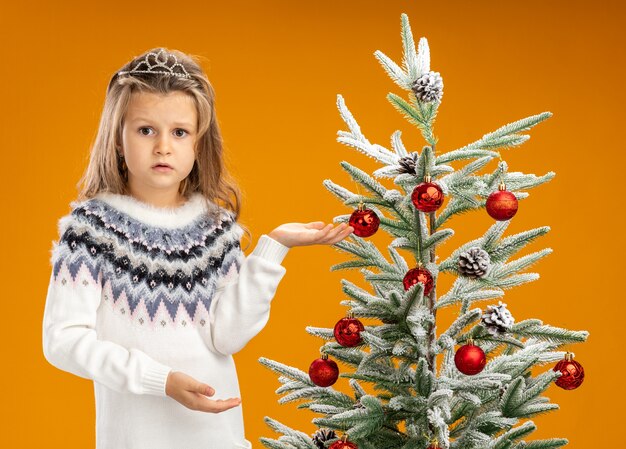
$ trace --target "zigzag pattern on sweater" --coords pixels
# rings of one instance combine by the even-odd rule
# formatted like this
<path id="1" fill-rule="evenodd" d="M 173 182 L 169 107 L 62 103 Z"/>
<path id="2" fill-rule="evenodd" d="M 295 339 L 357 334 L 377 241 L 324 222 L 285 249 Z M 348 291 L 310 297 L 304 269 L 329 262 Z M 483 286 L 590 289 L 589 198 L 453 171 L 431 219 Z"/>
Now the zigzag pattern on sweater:
<path id="1" fill-rule="evenodd" d="M 110 291 L 114 305 L 125 298 L 129 312 L 127 316 L 131 319 L 137 319 L 137 310 L 141 308 L 141 325 L 145 315 L 151 322 L 157 318 L 159 309 L 164 307 L 170 320 L 175 323 L 180 308 L 186 311 L 191 323 L 205 325 L 205 319 L 195 320 L 198 305 L 202 304 L 207 314 L 216 289 L 237 277 L 244 256 L 240 248 L 239 240 L 243 231 L 233 218 L 232 213 L 225 210 L 218 216 L 213 217 L 203 210 L 189 225 L 173 228 L 161 228 L 144 223 L 116 209 L 95 197 L 76 206 L 71 213 L 59 220 L 60 241 L 53 244 L 51 262 L 55 282 L 76 282 L 79 273 L 89 273 L 92 282 L 101 286 L 106 300 Z M 187 323 L 184 317 L 179 317 L 178 322 Z"/>

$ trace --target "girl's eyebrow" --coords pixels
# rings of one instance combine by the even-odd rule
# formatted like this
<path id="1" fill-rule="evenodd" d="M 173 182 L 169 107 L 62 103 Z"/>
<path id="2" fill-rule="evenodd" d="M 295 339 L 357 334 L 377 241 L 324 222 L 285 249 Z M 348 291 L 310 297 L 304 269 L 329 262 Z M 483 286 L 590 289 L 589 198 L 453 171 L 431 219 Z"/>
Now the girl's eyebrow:
<path id="1" fill-rule="evenodd" d="M 189 127 L 189 128 L 193 127 L 190 123 L 186 122 L 174 122 L 173 125 L 176 126 L 182 126 Z M 151 120 L 144 118 L 140 117 L 136 117 L 131 120 L 131 122 L 136 122 L 141 121 L 150 122 Z"/>

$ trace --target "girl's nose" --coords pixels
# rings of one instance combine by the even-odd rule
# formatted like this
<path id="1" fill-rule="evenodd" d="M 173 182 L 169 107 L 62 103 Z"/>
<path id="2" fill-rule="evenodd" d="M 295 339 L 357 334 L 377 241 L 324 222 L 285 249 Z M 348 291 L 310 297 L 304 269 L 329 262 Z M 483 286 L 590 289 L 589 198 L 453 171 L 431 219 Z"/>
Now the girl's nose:
<path id="1" fill-rule="evenodd" d="M 164 135 L 165 136 L 160 137 L 156 143 L 155 151 L 160 154 L 169 154 L 171 151 L 171 142 L 169 141 L 169 137 Z"/>

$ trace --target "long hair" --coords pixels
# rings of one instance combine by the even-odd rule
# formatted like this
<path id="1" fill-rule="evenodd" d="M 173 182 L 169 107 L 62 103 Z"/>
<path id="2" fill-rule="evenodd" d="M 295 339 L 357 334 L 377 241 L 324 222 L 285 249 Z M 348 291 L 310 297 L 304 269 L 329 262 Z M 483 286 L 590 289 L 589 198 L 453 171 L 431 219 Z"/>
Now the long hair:
<path id="1" fill-rule="evenodd" d="M 129 191 L 126 167 L 118 152 L 122 145 L 122 132 L 127 110 L 132 94 L 136 92 L 145 92 L 165 95 L 174 91 L 180 91 L 187 94 L 194 100 L 198 118 L 198 132 L 195 144 L 195 161 L 191 172 L 180 184 L 178 192 L 187 199 L 192 193 L 200 192 L 207 202 L 208 211 L 212 211 L 209 201 L 233 212 L 236 220 L 240 217 L 241 203 L 241 192 L 237 184 L 225 167 L 222 138 L 215 110 L 215 94 L 211 84 L 194 56 L 175 50 L 159 47 L 147 51 L 128 62 L 115 73 L 109 82 L 97 134 L 91 147 L 89 163 L 77 185 L 79 192 L 77 200 L 81 201 L 92 198 L 101 191 L 128 195 Z M 151 64 L 159 62 L 150 53 L 158 54 L 161 50 L 168 55 L 175 55 L 178 63 L 184 67 L 190 78 L 154 73 L 117 74 L 123 71 L 130 71 L 135 68 L 149 55 Z M 251 242 L 251 234 L 247 227 L 240 224 L 249 239 L 248 246 Z"/>

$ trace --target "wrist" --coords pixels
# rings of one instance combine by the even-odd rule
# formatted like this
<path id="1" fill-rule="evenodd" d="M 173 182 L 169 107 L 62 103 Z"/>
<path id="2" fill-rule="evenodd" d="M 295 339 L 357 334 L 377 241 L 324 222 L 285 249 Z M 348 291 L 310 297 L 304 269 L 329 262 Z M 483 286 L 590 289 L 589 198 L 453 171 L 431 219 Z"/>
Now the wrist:
<path id="1" fill-rule="evenodd" d="M 275 241 L 286 247 L 290 247 L 284 243 L 275 233 L 271 232 L 269 234 L 265 234 L 269 237 Z"/>

